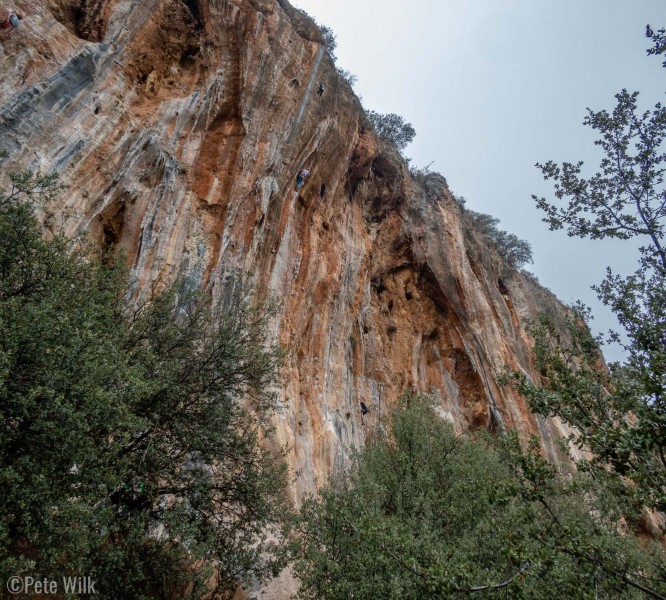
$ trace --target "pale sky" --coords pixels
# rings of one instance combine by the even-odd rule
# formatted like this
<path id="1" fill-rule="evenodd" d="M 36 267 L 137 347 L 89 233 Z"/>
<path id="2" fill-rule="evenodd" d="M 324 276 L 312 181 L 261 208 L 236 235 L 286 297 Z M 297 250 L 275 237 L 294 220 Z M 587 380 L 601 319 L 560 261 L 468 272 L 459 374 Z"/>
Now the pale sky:
<path id="1" fill-rule="evenodd" d="M 622 243 L 581 241 L 547 229 L 531 198 L 531 194 L 550 195 L 551 189 L 534 166 L 534 162 L 584 160 L 591 171 L 599 165 L 592 131 L 582 125 L 587 108 L 611 110 L 615 94 L 624 88 L 641 91 L 640 106 L 646 110 L 664 99 L 666 72 L 659 58 L 645 55 L 650 42 L 644 35 L 646 23 L 657 29 L 666 25 L 666 0 L 343 0 L 293 0 L 294 4 L 334 30 L 338 40 L 338 65 L 359 76 L 355 88 L 367 109 L 400 114 L 416 128 L 417 136 L 406 152 L 419 167 L 434 162 L 431 168 L 445 176 L 452 191 L 467 198 L 469 208 L 501 218 L 500 226 L 531 243 L 535 262 L 528 268 L 565 303 L 580 299 L 592 306 L 596 331 L 615 326 L 611 316 L 597 301 L 589 286 L 603 280 L 606 264 L 625 271 L 633 266 L 636 255 Z M 621 357 L 617 349 L 605 348 L 609 360 Z"/>

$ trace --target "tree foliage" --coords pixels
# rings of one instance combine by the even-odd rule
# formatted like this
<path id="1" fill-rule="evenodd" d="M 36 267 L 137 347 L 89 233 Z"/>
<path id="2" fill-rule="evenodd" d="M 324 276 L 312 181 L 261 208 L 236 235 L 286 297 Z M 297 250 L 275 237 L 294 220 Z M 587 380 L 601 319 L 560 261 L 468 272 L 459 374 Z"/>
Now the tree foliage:
<path id="1" fill-rule="evenodd" d="M 350 71 L 339 67 L 337 70 L 338 74 L 353 88 L 358 81 L 358 77 Z"/>
<path id="2" fill-rule="evenodd" d="M 44 240 L 33 215 L 31 203 L 57 194 L 57 179 L 28 173 L 10 176 L 14 189 L 0 197 L 0 426 L 0 570 L 5 581 L 11 575 L 55 578 L 85 574 L 97 582 L 98 597 L 152 598 L 199 597 L 208 589 L 214 571 L 218 590 L 234 588 L 240 581 L 269 574 L 276 564 L 274 558 L 263 552 L 266 535 L 276 533 L 282 509 L 283 473 L 280 454 L 262 448 L 263 430 L 256 417 L 270 414 L 279 350 L 265 347 L 266 314 L 240 302 L 231 311 L 214 310 L 203 297 L 183 292 L 180 286 L 156 294 L 139 306 L 128 305 L 128 280 L 120 264 L 81 241 L 58 236 Z M 253 412 L 245 408 L 244 398 L 249 398 Z"/>
<path id="3" fill-rule="evenodd" d="M 648 585 L 662 593 L 666 590 L 660 551 L 643 552 L 632 537 L 619 535 L 622 508 L 585 476 L 565 477 L 540 457 L 538 440 L 533 440 L 528 452 L 523 452 L 515 435 L 506 435 L 496 448 L 489 440 L 474 440 L 455 434 L 451 426 L 434 415 L 430 399 L 407 395 L 387 420 L 388 434 L 356 456 L 349 473 L 334 480 L 317 498 L 305 502 L 299 520 L 300 547 L 295 569 L 302 582 L 300 597 L 308 599 L 443 598 L 483 597 L 490 598 L 641 598 L 640 588 Z"/>
<path id="4" fill-rule="evenodd" d="M 666 474 L 662 457 L 663 432 L 659 430 L 654 408 L 642 398 L 639 375 L 628 365 L 614 365 L 609 372 L 604 367 L 598 342 L 590 333 L 586 324 L 590 313 L 580 305 L 574 309 L 565 331 L 560 331 L 546 314 L 542 314 L 529 330 L 534 339 L 537 365 L 546 385 L 538 385 L 521 373 L 512 373 L 515 387 L 529 399 L 531 409 L 542 415 L 557 416 L 575 428 L 568 439 L 578 447 L 591 453 L 587 460 L 579 460 L 578 467 L 599 477 L 605 477 L 609 469 L 622 477 L 614 484 L 640 504 L 664 510 L 666 494 Z"/>
<path id="5" fill-rule="evenodd" d="M 662 28 L 655 32 L 648 24 L 646 27 L 646 35 L 653 43 L 655 45 L 647 50 L 647 55 L 660 55 L 666 53 L 666 29 Z M 666 60 L 662 64 L 666 69 Z"/>
<path id="6" fill-rule="evenodd" d="M 404 120 L 404 118 L 394 113 L 385 114 L 381 114 L 374 111 L 367 111 L 367 115 L 379 137 L 391 143 L 401 152 L 405 149 L 407 145 L 413 141 L 416 133 L 412 125 Z"/>
<path id="7" fill-rule="evenodd" d="M 338 44 L 336 35 L 331 28 L 327 26 L 322 24 L 318 24 L 319 31 L 320 31 L 324 39 L 324 44 L 329 54 L 334 61 L 338 60 L 334 52 L 337 48 Z"/>
<path id="8" fill-rule="evenodd" d="M 510 264 L 515 268 L 520 268 L 526 264 L 533 262 L 532 249 L 530 244 L 526 241 L 519 238 L 514 234 L 502 230 L 498 227 L 500 220 L 490 215 L 467 209 L 465 214 L 479 232 L 494 245 L 500 255 Z"/>
<path id="9" fill-rule="evenodd" d="M 624 90 L 616 96 L 616 105 L 612 112 L 589 110 L 584 123 L 599 134 L 595 143 L 604 153 L 598 170 L 590 176 L 583 176 L 583 162 L 537 164 L 546 180 L 553 180 L 555 196 L 560 203 L 555 205 L 544 198 L 534 198 L 552 229 L 566 229 L 570 236 L 627 240 L 635 238 L 641 240 L 635 272 L 627 276 L 618 275 L 609 267 L 605 278 L 595 289 L 601 301 L 615 313 L 626 337 L 624 344 L 627 358 L 623 365 L 613 365 L 609 374 L 603 372 L 596 343 L 591 339 L 579 314 L 570 333 L 573 345 L 556 338 L 551 328 L 543 322 L 535 330 L 538 345 L 545 347 L 539 360 L 547 378 L 544 390 L 522 379 L 521 387 L 535 409 L 559 416 L 579 429 L 578 442 L 597 453 L 592 463 L 600 468 L 611 467 L 616 474 L 633 482 L 626 491 L 636 494 L 647 506 L 666 510 L 666 250 L 664 246 L 664 228 L 666 216 L 666 189 L 663 184 L 666 161 L 666 109 L 658 104 L 651 111 L 639 112 L 638 93 Z M 619 342 L 620 338 L 615 332 L 610 338 Z M 550 350 L 546 349 L 549 341 L 554 343 Z"/>
<path id="10" fill-rule="evenodd" d="M 337 60 L 335 53 L 338 44 L 336 35 L 331 28 L 323 24 L 318 23 L 316 19 L 303 9 L 298 9 L 300 13 L 308 19 L 317 27 L 323 38 L 325 48 L 333 60 Z"/>
<path id="11" fill-rule="evenodd" d="M 589 110 L 583 124 L 600 133 L 594 144 L 600 147 L 604 155 L 598 171 L 589 178 L 581 177 L 583 162 L 557 164 L 551 161 L 544 164 L 537 163 L 546 180 L 553 180 L 556 199 L 568 201 L 566 207 L 557 207 L 545 199 L 533 196 L 539 208 L 547 214 L 545 220 L 553 230 L 566 228 L 569 235 L 594 239 L 645 237 L 649 243 L 642 253 L 647 262 L 657 260 L 663 269 L 666 261 L 663 245 L 663 222 L 666 211 L 663 177 L 665 158 L 663 144 L 666 127 L 666 109 L 658 103 L 653 111 L 639 113 L 637 105 L 638 92 L 630 93 L 624 90 L 616 95 L 617 104 L 612 112 Z"/>

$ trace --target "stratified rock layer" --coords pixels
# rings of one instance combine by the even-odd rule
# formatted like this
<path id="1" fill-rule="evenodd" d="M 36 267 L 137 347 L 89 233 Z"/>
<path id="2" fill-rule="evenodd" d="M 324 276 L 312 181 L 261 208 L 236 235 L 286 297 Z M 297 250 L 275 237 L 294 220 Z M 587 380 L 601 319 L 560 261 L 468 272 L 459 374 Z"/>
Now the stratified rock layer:
<path id="1" fill-rule="evenodd" d="M 351 448 L 362 446 L 377 430 L 380 417 L 407 387 L 436 395 L 443 415 L 460 429 L 505 427 L 542 435 L 545 449 L 554 459 L 557 424 L 534 418 L 521 398 L 496 383 L 506 364 L 533 374 L 525 323 L 539 310 L 562 311 L 552 296 L 504 264 L 479 236 L 465 231 L 459 206 L 453 201 L 443 178 L 433 175 L 415 183 L 399 156 L 376 139 L 350 86 L 339 77 L 314 23 L 283 0 L 19 0 L 15 6 L 23 15 L 22 27 L 3 38 L 0 147 L 10 152 L 4 168 L 56 169 L 69 186 L 62 211 L 43 214 L 46 228 L 64 225 L 70 234 L 85 228 L 101 245 L 118 247 L 127 253 L 136 279 L 137 299 L 155 282 L 170 282 L 180 275 L 189 287 L 202 288 L 223 303 L 250 285 L 260 297 L 276 296 L 283 302 L 272 331 L 287 352 L 276 432 L 278 442 L 288 444 L 295 500 L 319 486 L 332 471 L 343 466 Z M 299 193 L 295 191 L 295 175 L 305 165 L 312 173 Z M 367 403 L 370 413 L 362 418 L 359 401 Z M 316 94 L 321 81 L 326 89 L 321 97 Z"/>

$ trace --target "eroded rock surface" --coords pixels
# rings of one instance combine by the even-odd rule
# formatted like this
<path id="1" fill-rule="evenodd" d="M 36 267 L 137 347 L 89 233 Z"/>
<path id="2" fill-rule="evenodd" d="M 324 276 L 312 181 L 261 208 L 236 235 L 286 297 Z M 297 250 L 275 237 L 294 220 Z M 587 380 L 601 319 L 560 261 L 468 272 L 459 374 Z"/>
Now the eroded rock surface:
<path id="1" fill-rule="evenodd" d="M 45 220 L 47 228 L 62 219 L 70 235 L 84 227 L 102 245 L 120 248 L 128 254 L 137 283 L 137 299 L 155 282 L 168 282 L 179 276 L 223 302 L 249 283 L 261 297 L 277 296 L 283 305 L 273 324 L 274 335 L 287 351 L 277 424 L 277 442 L 288 444 L 295 500 L 316 489 L 334 469 L 343 467 L 352 447 L 360 447 L 376 433 L 380 417 L 408 386 L 437 396 L 442 414 L 460 428 L 515 428 L 524 436 L 537 431 L 553 459 L 559 426 L 532 416 L 521 398 L 496 383 L 506 364 L 535 375 L 525 324 L 539 310 L 562 310 L 552 295 L 504 264 L 480 237 L 465 232 L 459 209 L 441 176 L 415 183 L 398 155 L 376 139 L 350 86 L 339 77 L 314 24 L 284 0 L 16 0 L 16 8 L 24 17 L 20 28 L 2 39 L 0 94 L 0 147 L 10 153 L 3 169 L 56 169 L 69 186 L 61 213 Z M 312 173 L 299 193 L 294 190 L 296 172 L 305 165 Z M 371 412 L 362 420 L 358 402 L 368 404 Z M 320 99 L 316 93 L 321 81 L 326 91 Z"/>

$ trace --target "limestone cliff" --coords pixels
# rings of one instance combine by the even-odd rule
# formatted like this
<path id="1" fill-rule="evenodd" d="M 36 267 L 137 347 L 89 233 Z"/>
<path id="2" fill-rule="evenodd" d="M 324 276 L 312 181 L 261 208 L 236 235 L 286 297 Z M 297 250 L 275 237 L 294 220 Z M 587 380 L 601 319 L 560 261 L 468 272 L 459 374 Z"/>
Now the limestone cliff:
<path id="1" fill-rule="evenodd" d="M 375 432 L 381 415 L 408 386 L 434 394 L 441 401 L 441 414 L 461 428 L 515 428 L 524 436 L 537 431 L 552 454 L 559 425 L 532 416 L 521 399 L 496 383 L 505 364 L 534 373 L 525 323 L 540 309 L 561 310 L 553 296 L 506 265 L 480 237 L 466 230 L 444 179 L 435 175 L 415 183 L 399 156 L 377 140 L 350 86 L 339 77 L 314 24 L 283 0 L 16 0 L 15 9 L 23 14 L 22 26 L 2 39 L 0 95 L 0 148 L 10 152 L 2 171 L 21 168 L 57 170 L 68 185 L 63 212 L 43 215 L 47 229 L 63 219 L 70 235 L 84 227 L 101 245 L 121 247 L 130 258 L 139 298 L 152 282 L 167 282 L 179 275 L 223 302 L 247 282 L 262 296 L 277 296 L 283 303 L 272 332 L 287 352 L 277 425 L 278 441 L 289 445 L 295 497 L 312 490 Z M 294 191 L 295 175 L 304 165 L 312 172 L 301 192 Z M 368 404 L 371 412 L 362 420 L 358 402 Z M 326 91 L 318 98 L 319 81 Z"/>

